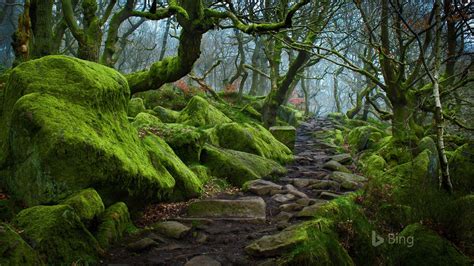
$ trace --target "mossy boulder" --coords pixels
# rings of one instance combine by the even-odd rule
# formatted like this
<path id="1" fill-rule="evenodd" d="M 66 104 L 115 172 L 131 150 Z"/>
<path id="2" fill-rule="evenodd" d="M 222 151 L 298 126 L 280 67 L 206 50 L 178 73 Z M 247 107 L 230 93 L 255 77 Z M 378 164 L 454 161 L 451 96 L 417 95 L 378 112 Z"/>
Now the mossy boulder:
<path id="1" fill-rule="evenodd" d="M 133 98 L 129 101 L 128 106 L 128 116 L 133 117 L 134 117 L 140 113 L 146 111 L 143 101 L 141 98 Z"/>
<path id="2" fill-rule="evenodd" d="M 204 131 L 191 126 L 175 123 L 161 123 L 158 118 L 144 113 L 140 113 L 131 124 L 139 130 L 140 134 L 153 134 L 163 139 L 173 150 L 181 160 L 189 164 L 199 162 L 200 154 L 204 144 L 208 138 L 208 136 Z"/>
<path id="3" fill-rule="evenodd" d="M 85 189 L 78 192 L 69 197 L 61 203 L 71 206 L 79 217 L 83 223 L 87 224 L 89 222 L 100 215 L 105 209 L 104 205 L 101 198 L 95 189 L 89 188 L 90 189 Z"/>
<path id="4" fill-rule="evenodd" d="M 53 206 L 36 206 L 31 208 L 25 209 L 18 214 L 13 221 L 16 226 L 24 231 L 22 235 L 33 247 L 37 251 L 47 264 L 71 264 L 79 262 L 88 263 L 95 263 L 101 250 L 97 241 L 81 222 L 79 217 L 75 212 L 73 208 L 67 205 L 55 205 Z"/>
<path id="5" fill-rule="evenodd" d="M 280 265 L 356 265 L 345 248 L 340 243 L 337 235 L 332 228 L 333 221 L 325 218 L 317 218 L 317 219 L 287 228 L 283 232 L 279 234 L 286 238 L 282 240 L 283 243 L 288 242 L 293 239 L 298 240 L 292 248 L 288 251 L 286 255 L 278 261 Z M 291 233 L 291 235 L 285 236 L 282 233 Z"/>
<path id="6" fill-rule="evenodd" d="M 99 223 L 95 236 L 98 242 L 102 248 L 106 248 L 115 243 L 123 237 L 126 232 L 134 229 L 130 216 L 127 205 L 123 202 L 119 202 L 112 205 L 106 209 L 104 213 L 100 216 Z"/>
<path id="7" fill-rule="evenodd" d="M 296 137 L 296 129 L 292 126 L 274 126 L 269 129 L 270 133 L 279 141 L 287 146 L 290 150 L 294 150 L 295 143 Z"/>
<path id="8" fill-rule="evenodd" d="M 178 119 L 180 113 L 176 111 L 162 107 L 163 106 L 157 106 L 153 108 L 153 110 L 158 118 L 165 123 L 175 123 Z"/>
<path id="9" fill-rule="evenodd" d="M 150 200 L 156 200 L 169 194 L 179 179 L 183 180 L 182 176 L 175 171 L 171 174 L 168 167 L 176 157 L 169 158 L 162 150 L 170 149 L 165 142 L 148 138 L 140 140 L 138 133 L 127 120 L 127 112 L 130 93 L 126 79 L 119 73 L 112 69 L 90 62 L 64 56 L 48 56 L 21 64 L 12 71 L 7 84 L 2 109 L 0 136 L 0 179 L 15 198 L 23 200 L 28 206 L 54 202 L 84 188 L 93 187 L 100 193 L 105 203 L 135 198 L 143 202 Z M 106 195 L 102 193 L 113 188 L 113 192 Z"/>
<path id="10" fill-rule="evenodd" d="M 156 90 L 150 90 L 134 94 L 135 98 L 136 97 L 142 98 L 146 108 L 149 109 L 153 109 L 157 106 L 161 106 L 168 109 L 175 110 L 180 110 L 184 108 L 187 104 L 189 100 L 189 97 L 183 93 L 183 91 L 175 87 L 171 84 L 166 84 Z"/>
<path id="11" fill-rule="evenodd" d="M 458 251 L 455 246 L 432 231 L 419 224 L 411 224 L 404 229 L 398 236 L 399 239 L 405 239 L 407 243 L 402 243 L 394 244 L 389 253 L 390 254 L 391 264 L 396 265 L 471 265 L 470 259 Z M 412 245 L 408 241 L 409 238 L 413 240 Z"/>
<path id="12" fill-rule="evenodd" d="M 209 130 L 211 143 L 215 145 L 228 149 L 236 150 L 254 154 L 279 162 L 283 164 L 292 160 L 292 153 L 290 149 L 280 142 L 267 130 L 263 127 L 257 124 L 251 124 L 226 123 L 217 126 L 211 130 Z"/>
<path id="13" fill-rule="evenodd" d="M 162 124 L 162 121 L 157 117 L 149 113 L 142 112 L 137 115 L 136 115 L 131 124 L 138 130 L 145 128 L 153 127 Z"/>
<path id="14" fill-rule="evenodd" d="M 455 151 L 450 159 L 449 164 L 450 171 L 452 183 L 455 190 L 459 190 L 465 193 L 474 193 L 474 143 L 468 143 L 460 147 Z"/>
<path id="15" fill-rule="evenodd" d="M 215 107 L 210 104 L 207 100 L 199 96 L 194 96 L 189 102 L 187 106 L 181 111 L 179 116 L 177 122 L 192 126 L 199 127 L 212 127 L 220 124 L 233 122 L 229 118 Z"/>
<path id="16" fill-rule="evenodd" d="M 368 176 L 377 176 L 383 174 L 387 164 L 385 160 L 380 156 L 376 154 L 371 154 L 370 152 L 369 154 L 365 154 L 359 159 L 358 164 L 361 170 Z"/>
<path id="17" fill-rule="evenodd" d="M 349 144 L 354 151 L 360 151 L 374 148 L 376 143 L 383 137 L 385 136 L 385 133 L 381 130 L 375 127 L 371 126 L 363 126 L 361 127 L 356 127 L 350 131 L 347 139 Z"/>
<path id="18" fill-rule="evenodd" d="M 29 244 L 25 242 L 17 232 L 9 225 L 4 223 L 0 223 L 0 265 L 43 265 L 37 253 Z"/>
<path id="19" fill-rule="evenodd" d="M 377 148 L 376 154 L 382 157 L 386 162 L 388 168 L 411 161 L 413 158 L 413 153 L 409 147 L 400 143 L 396 139 L 391 136 L 388 136 L 381 139 L 377 144 Z M 423 150 L 419 151 L 420 154 Z"/>
<path id="20" fill-rule="evenodd" d="M 253 154 L 221 148 L 206 144 L 201 155 L 201 162 L 208 167 L 213 176 L 226 179 L 231 183 L 238 186 L 242 186 L 247 181 L 267 177 L 276 178 L 285 174 L 287 170 L 279 164 L 273 161 Z"/>

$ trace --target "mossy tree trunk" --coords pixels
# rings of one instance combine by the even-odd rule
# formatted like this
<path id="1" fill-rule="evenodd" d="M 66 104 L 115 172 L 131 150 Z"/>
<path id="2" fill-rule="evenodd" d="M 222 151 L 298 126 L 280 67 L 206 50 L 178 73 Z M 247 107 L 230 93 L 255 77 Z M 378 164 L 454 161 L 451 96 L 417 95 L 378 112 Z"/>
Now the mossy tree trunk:
<path id="1" fill-rule="evenodd" d="M 289 89 L 290 90 L 295 78 L 299 75 L 304 68 L 305 64 L 309 61 L 311 54 L 309 50 L 302 49 L 298 53 L 294 60 L 290 64 L 288 71 L 284 76 L 280 78 L 279 74 L 271 73 L 272 85 L 270 93 L 266 97 L 262 110 L 262 121 L 264 126 L 268 128 L 276 124 L 278 108 L 284 103 Z M 310 21 L 312 25 L 316 25 L 312 29 L 308 31 L 304 40 L 304 46 L 311 46 L 319 35 L 319 33 L 326 23 L 327 19 L 328 9 L 330 5 L 329 1 L 320 1 L 312 10 Z M 281 51 L 276 61 L 281 62 Z M 279 73 L 279 69 L 277 70 L 274 65 L 273 72 Z M 282 46 L 281 42 L 278 46 Z"/>

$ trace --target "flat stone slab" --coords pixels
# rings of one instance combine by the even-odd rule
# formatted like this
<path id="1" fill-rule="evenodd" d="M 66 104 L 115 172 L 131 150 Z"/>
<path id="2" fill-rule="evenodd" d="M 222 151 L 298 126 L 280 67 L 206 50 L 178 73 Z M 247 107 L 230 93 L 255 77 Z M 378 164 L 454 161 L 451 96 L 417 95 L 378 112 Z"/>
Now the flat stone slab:
<path id="1" fill-rule="evenodd" d="M 323 165 L 324 170 L 325 169 L 327 169 L 333 171 L 338 171 L 347 173 L 351 173 L 351 171 L 345 167 L 345 166 L 338 162 L 334 160 L 331 160 L 327 162 Z"/>
<path id="2" fill-rule="evenodd" d="M 340 197 L 341 195 L 325 191 L 321 193 L 320 196 L 321 199 L 326 199 L 330 200 Z"/>
<path id="3" fill-rule="evenodd" d="M 291 126 L 274 126 L 269 128 L 269 130 L 274 137 L 279 141 L 284 144 L 289 148 L 292 150 L 294 149 L 296 136 L 296 131 L 295 127 Z"/>
<path id="4" fill-rule="evenodd" d="M 181 223 L 174 221 L 163 221 L 165 222 L 160 222 L 153 225 L 153 228 L 157 230 L 160 233 L 168 237 L 179 239 L 181 238 L 189 232 L 192 229 L 187 226 L 186 226 Z"/>
<path id="5" fill-rule="evenodd" d="M 296 197 L 295 195 L 291 194 L 274 194 L 276 195 L 272 196 L 272 199 L 280 203 L 286 203 L 295 199 Z"/>
<path id="6" fill-rule="evenodd" d="M 200 256 L 193 257 L 193 258 L 183 265 L 188 266 L 221 266 L 221 263 L 214 259 L 208 256 L 204 255 L 200 255 Z"/>
<path id="7" fill-rule="evenodd" d="M 285 188 L 289 193 L 294 195 L 300 198 L 308 198 L 308 196 L 304 193 L 295 188 L 293 185 L 289 184 L 288 184 L 284 186 L 284 190 Z"/>
<path id="8" fill-rule="evenodd" d="M 159 244 L 155 241 L 149 238 L 144 238 L 132 243 L 131 243 L 127 245 L 127 249 L 138 252 L 141 251 L 149 249 L 158 245 Z"/>
<path id="9" fill-rule="evenodd" d="M 305 207 L 299 212 L 295 215 L 298 217 L 313 217 L 317 215 L 317 211 L 319 210 L 321 206 L 325 205 L 328 202 L 324 201 L 318 201 L 318 202 L 312 205 Z"/>
<path id="10" fill-rule="evenodd" d="M 351 155 L 347 153 L 343 153 L 345 154 L 338 154 L 330 157 L 330 159 L 338 162 L 342 164 L 350 164 L 353 160 Z"/>
<path id="11" fill-rule="evenodd" d="M 264 200 L 260 197 L 243 197 L 235 200 L 219 199 L 209 199 L 197 200 L 189 204 L 186 212 L 188 217 L 201 218 L 212 218 L 236 220 L 242 218 L 245 220 L 266 220 L 266 205 Z"/>
<path id="12" fill-rule="evenodd" d="M 367 181 L 367 178 L 359 175 L 335 171 L 328 176 L 328 179 L 334 180 L 340 183 L 343 188 L 353 190 L 358 188 L 362 185 L 359 183 Z"/>
<path id="13" fill-rule="evenodd" d="M 249 254 L 254 256 L 265 257 L 270 257 L 280 255 L 290 250 L 299 244 L 307 240 L 308 236 L 305 230 L 300 230 L 295 227 L 290 227 L 277 234 L 264 236 L 245 247 L 245 251 Z"/>
<path id="14" fill-rule="evenodd" d="M 282 188 L 283 187 L 270 181 L 259 179 L 256 180 L 252 180 L 247 182 L 243 185 L 244 189 L 260 196 L 267 195 L 273 190 L 281 190 Z"/>

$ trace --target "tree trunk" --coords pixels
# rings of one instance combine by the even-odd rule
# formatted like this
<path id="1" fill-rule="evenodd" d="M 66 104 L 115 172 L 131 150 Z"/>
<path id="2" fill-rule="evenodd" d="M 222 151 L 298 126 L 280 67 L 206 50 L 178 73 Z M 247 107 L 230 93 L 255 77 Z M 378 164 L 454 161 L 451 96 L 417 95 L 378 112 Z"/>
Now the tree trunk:
<path id="1" fill-rule="evenodd" d="M 52 23 L 53 17 L 52 11 L 54 2 L 53 0 L 32 0 L 30 5 L 31 27 L 33 35 L 32 43 L 30 41 L 30 54 L 31 58 L 39 58 L 48 55 L 53 54 L 52 47 L 53 31 L 53 27 Z"/>
<path id="2" fill-rule="evenodd" d="M 166 50 L 167 46 L 169 30 L 170 30 L 171 22 L 171 18 L 168 18 L 166 22 L 165 29 L 163 36 L 163 40 L 161 49 L 159 59 L 160 61 L 163 60 Z"/>
<path id="3" fill-rule="evenodd" d="M 448 162 L 445 151 L 444 140 L 444 132 L 442 108 L 440 97 L 439 86 L 439 74 L 441 62 L 441 36 L 442 32 L 441 15 L 441 0 L 436 0 L 435 5 L 436 32 L 434 46 L 434 61 L 435 65 L 433 73 L 434 80 L 433 83 L 433 93 L 435 101 L 435 122 L 437 130 L 437 143 L 438 155 L 440 160 L 441 168 L 442 172 L 440 180 L 440 186 L 448 192 L 452 192 L 452 184 L 450 178 L 449 167 Z"/>

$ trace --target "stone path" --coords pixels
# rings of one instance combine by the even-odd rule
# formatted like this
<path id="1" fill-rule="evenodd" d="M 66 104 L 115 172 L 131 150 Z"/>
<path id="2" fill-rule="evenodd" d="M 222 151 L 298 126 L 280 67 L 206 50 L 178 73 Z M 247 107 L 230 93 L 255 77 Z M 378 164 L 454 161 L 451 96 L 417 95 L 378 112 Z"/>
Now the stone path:
<path id="1" fill-rule="evenodd" d="M 124 239 L 109 251 L 103 263 L 110 264 L 199 265 L 248 265 L 271 264 L 272 256 L 276 256 L 285 246 L 278 238 L 284 237 L 292 225 L 311 218 L 318 207 L 330 200 L 352 191 L 363 185 L 365 178 L 350 173 L 355 169 L 349 154 L 337 154 L 333 146 L 314 136 L 314 132 L 321 132 L 334 129 L 330 121 L 322 118 L 316 118 L 303 123 L 298 129 L 295 147 L 295 161 L 287 167 L 289 173 L 278 181 L 256 180 L 249 184 L 247 191 L 232 195 L 224 194 L 211 199 L 196 200 L 190 203 L 184 214 L 154 225 L 152 229 Z M 287 243 L 290 245 L 299 239 L 292 239 Z M 259 245 L 248 246 L 257 240 Z"/>

